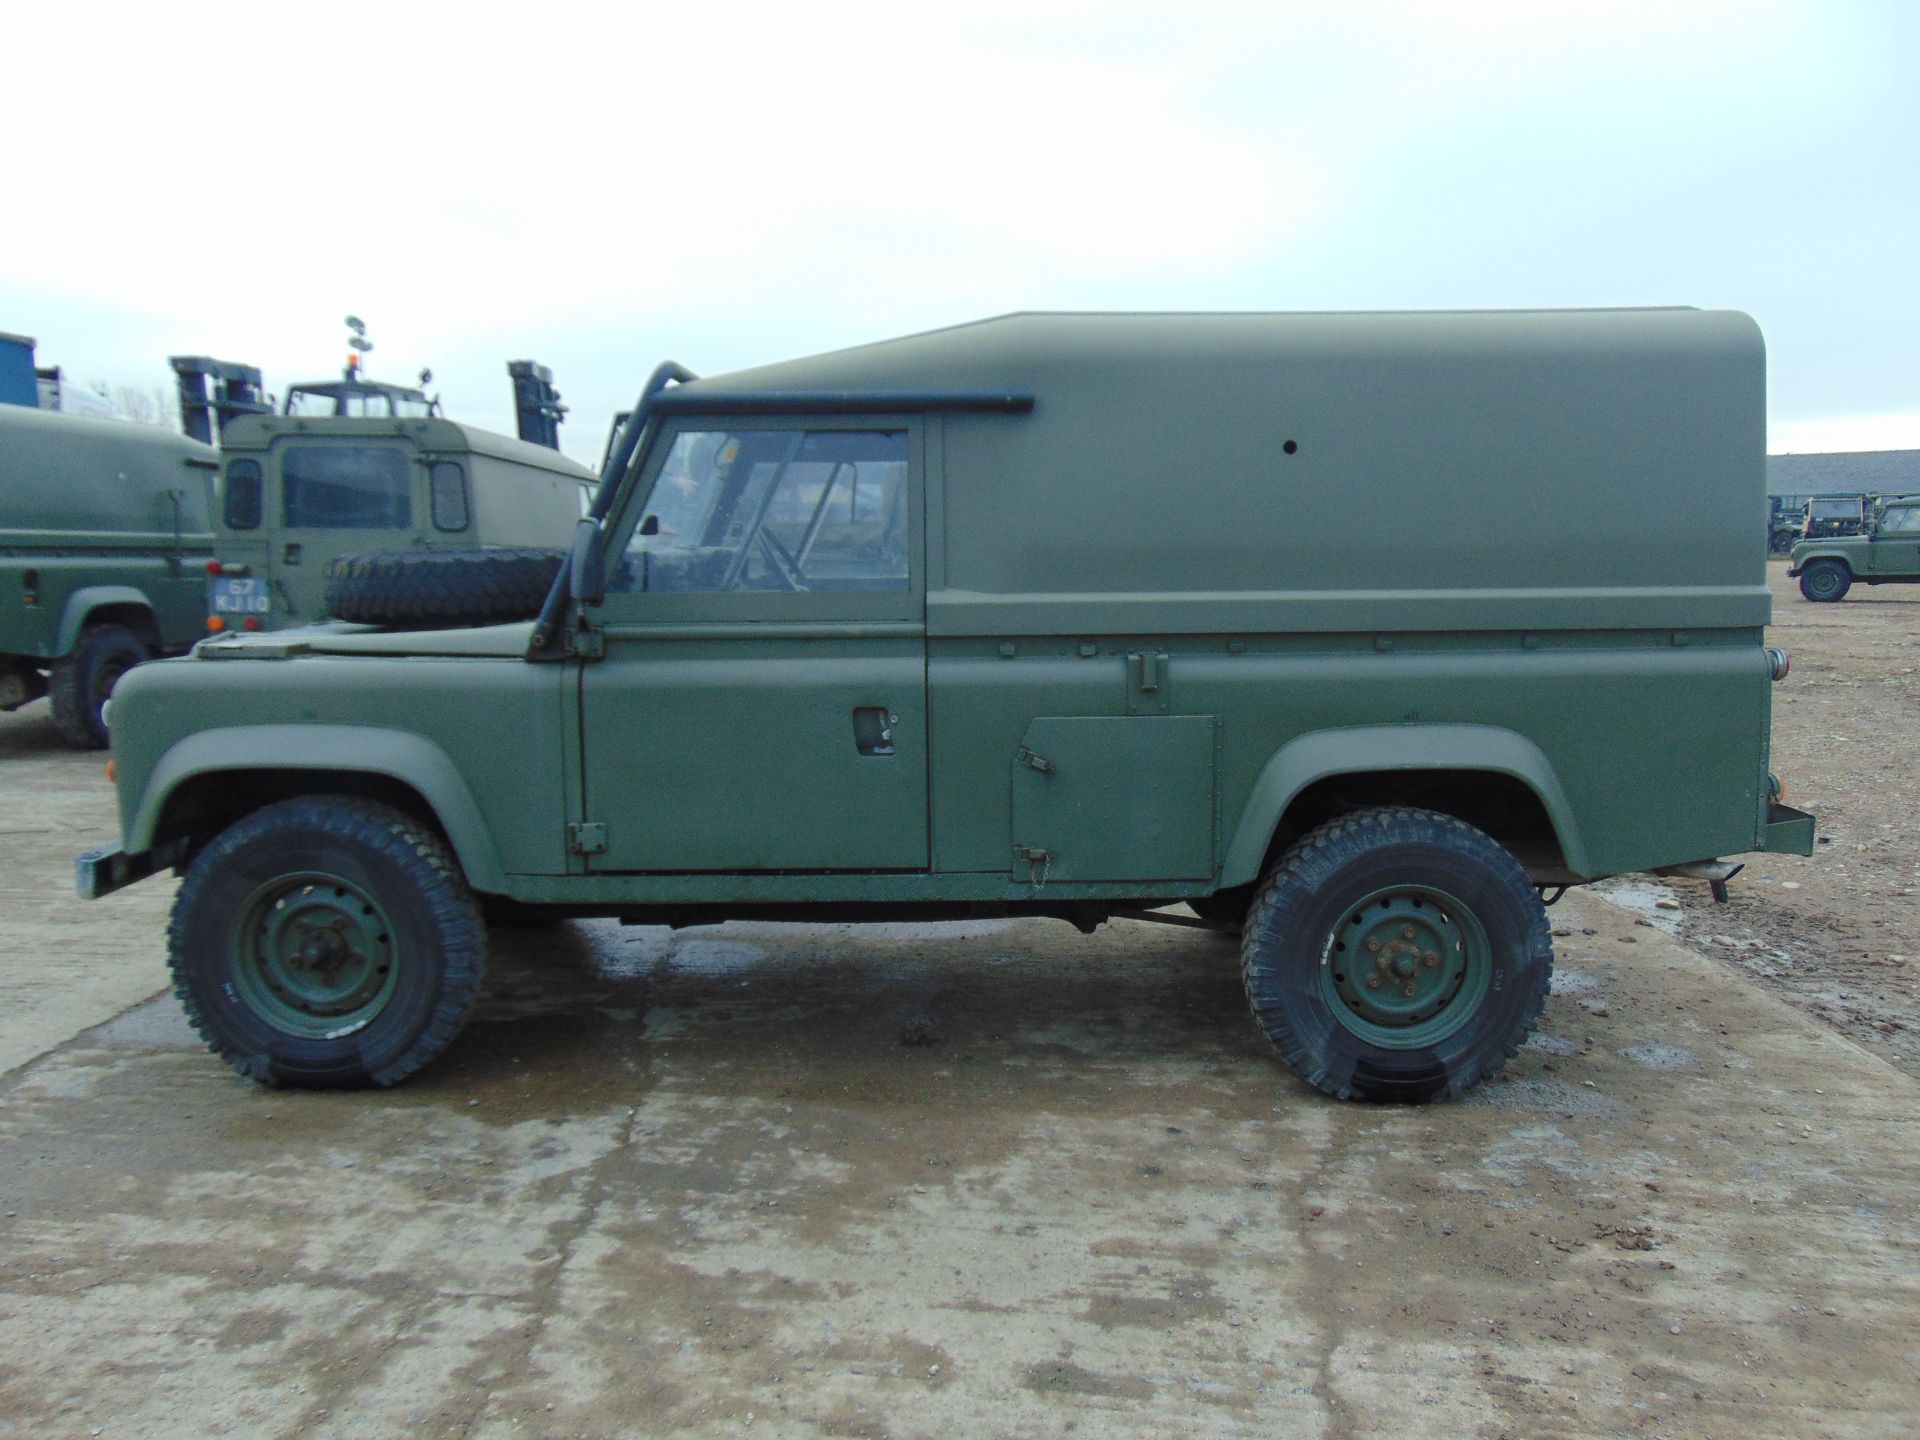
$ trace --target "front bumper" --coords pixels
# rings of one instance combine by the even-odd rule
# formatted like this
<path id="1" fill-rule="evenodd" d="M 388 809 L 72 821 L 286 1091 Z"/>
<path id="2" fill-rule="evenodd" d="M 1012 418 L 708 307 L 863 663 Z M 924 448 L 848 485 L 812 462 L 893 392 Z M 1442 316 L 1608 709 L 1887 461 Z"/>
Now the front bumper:
<path id="1" fill-rule="evenodd" d="M 130 856 L 117 845 L 104 846 L 84 852 L 75 858 L 75 889 L 81 899 L 97 899 L 136 883 L 176 864 L 180 856 L 181 845 L 177 843 Z"/>
<path id="2" fill-rule="evenodd" d="M 1761 849 L 1768 853 L 1785 853 L 1805 856 L 1813 853 L 1815 841 L 1815 818 L 1812 814 L 1777 802 L 1770 801 Z"/>

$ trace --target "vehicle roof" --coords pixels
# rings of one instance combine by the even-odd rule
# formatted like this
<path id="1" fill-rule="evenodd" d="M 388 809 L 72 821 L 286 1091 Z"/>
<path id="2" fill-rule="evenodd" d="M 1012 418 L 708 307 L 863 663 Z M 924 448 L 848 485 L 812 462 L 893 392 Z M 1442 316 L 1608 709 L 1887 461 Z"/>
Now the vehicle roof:
<path id="1" fill-rule="evenodd" d="M 680 388 L 692 394 L 782 391 L 1032 390 L 1044 406 L 1048 389 L 1072 384 L 1089 359 L 1127 359 L 1166 367 L 1170 375 L 1192 358 L 1240 354 L 1252 362 L 1309 349 L 1326 360 L 1337 359 L 1343 347 L 1362 352 L 1420 347 L 1442 337 L 1456 345 L 1510 348 L 1517 340 L 1579 345 L 1583 336 L 1619 341 L 1641 331 L 1649 342 L 1735 319 L 1758 336 L 1747 316 L 1682 307 L 1639 309 L 1377 312 L 1019 312 L 692 381 Z"/>
<path id="2" fill-rule="evenodd" d="M 0 430 L 9 431 L 4 445 L 58 441 L 82 446 L 89 442 L 113 447 L 116 453 L 145 452 L 149 457 L 167 460 L 212 459 L 218 454 L 212 448 L 166 428 L 119 419 L 79 415 L 26 406 L 0 405 Z"/>
<path id="3" fill-rule="evenodd" d="M 337 378 L 328 380 L 292 383 L 288 387 L 288 393 L 331 395 L 366 393 L 370 392 L 426 402 L 428 398 L 419 388 L 381 381 L 352 381 Z"/>
<path id="4" fill-rule="evenodd" d="M 230 452 L 265 449 L 274 439 L 295 435 L 313 438 L 376 438 L 382 436 L 406 436 L 428 450 L 453 452 L 460 451 L 556 473 L 572 480 L 596 481 L 598 475 L 555 450 L 443 417 L 368 417 L 245 415 L 232 420 L 222 434 L 222 447 Z"/>

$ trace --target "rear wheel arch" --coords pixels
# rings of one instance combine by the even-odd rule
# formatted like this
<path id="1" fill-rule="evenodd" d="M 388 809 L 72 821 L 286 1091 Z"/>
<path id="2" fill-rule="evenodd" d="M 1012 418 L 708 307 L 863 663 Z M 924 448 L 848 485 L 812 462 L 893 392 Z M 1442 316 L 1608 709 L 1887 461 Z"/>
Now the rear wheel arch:
<path id="1" fill-rule="evenodd" d="M 153 604 L 143 592 L 130 586 L 89 586 L 73 592 L 63 606 L 54 652 L 57 657 L 71 653 L 86 630 L 109 625 L 118 625 L 130 630 L 152 649 L 163 648 Z"/>
<path id="2" fill-rule="evenodd" d="M 1221 889 L 1252 884 L 1300 837 L 1340 815 L 1382 805 L 1412 806 L 1451 816 L 1481 829 L 1542 875 L 1582 876 L 1590 873 L 1584 842 L 1556 772 L 1542 750 L 1518 733 L 1486 725 L 1355 727 L 1300 736 L 1277 752 L 1259 775 L 1229 841 L 1220 882 Z"/>

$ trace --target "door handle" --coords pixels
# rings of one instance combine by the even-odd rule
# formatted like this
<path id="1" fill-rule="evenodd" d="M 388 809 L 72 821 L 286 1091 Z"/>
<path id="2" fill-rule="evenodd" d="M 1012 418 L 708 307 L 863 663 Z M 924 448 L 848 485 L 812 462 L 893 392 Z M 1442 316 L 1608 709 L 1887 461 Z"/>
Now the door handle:
<path id="1" fill-rule="evenodd" d="M 283 563 L 290 565 L 297 565 L 301 563 L 302 553 L 302 545 L 298 542 L 290 542 L 285 545 L 283 552 Z"/>
<path id="2" fill-rule="evenodd" d="M 893 740 L 893 727 L 898 724 L 900 718 L 886 707 L 856 707 L 852 713 L 853 734 L 857 750 L 862 756 L 892 756 L 897 752 Z"/>

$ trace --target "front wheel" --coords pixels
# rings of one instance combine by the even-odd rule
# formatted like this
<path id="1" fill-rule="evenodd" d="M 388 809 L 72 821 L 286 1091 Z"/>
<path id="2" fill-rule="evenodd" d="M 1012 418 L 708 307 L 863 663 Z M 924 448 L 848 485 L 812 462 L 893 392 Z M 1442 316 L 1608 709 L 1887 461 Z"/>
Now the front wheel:
<path id="1" fill-rule="evenodd" d="M 342 797 L 308 797 L 272 804 L 224 830 L 196 857 L 176 898 L 168 934 L 174 986 L 191 1023 L 212 1050 L 240 1073 L 260 1083 L 302 1086 L 391 1086 L 445 1050 L 475 1004 L 484 965 L 485 934 L 480 911 L 447 846 L 433 830 L 390 806 Z"/>
<path id="2" fill-rule="evenodd" d="M 1413 808 L 1385 808 L 1358 812 L 1322 826 L 1301 839 L 1270 872 L 1256 894 L 1242 941 L 1242 973 L 1252 1013 L 1282 1058 L 1313 1086 L 1338 1098 L 1411 1102 L 1458 1095 L 1499 1071 L 1538 1021 L 1552 974 L 1551 929 L 1537 891 L 1514 857 L 1481 831 L 1449 816 Z"/>
<path id="3" fill-rule="evenodd" d="M 1843 599 L 1851 587 L 1852 577 L 1849 568 L 1838 561 L 1820 560 L 1809 564 L 1800 576 L 1799 587 L 1804 599 L 1813 602 L 1835 602 Z"/>

